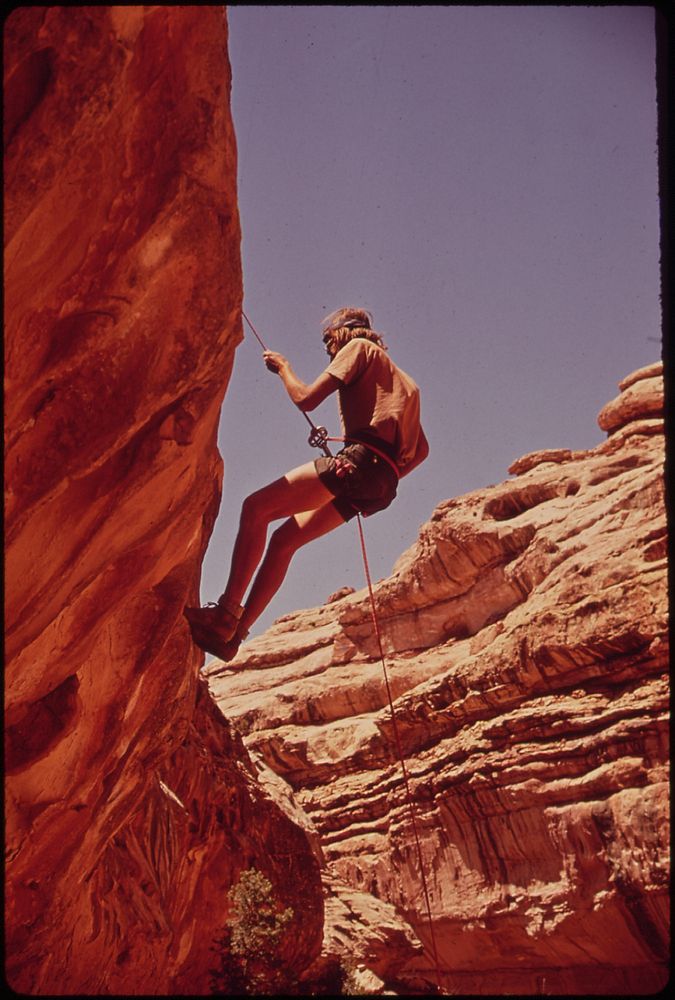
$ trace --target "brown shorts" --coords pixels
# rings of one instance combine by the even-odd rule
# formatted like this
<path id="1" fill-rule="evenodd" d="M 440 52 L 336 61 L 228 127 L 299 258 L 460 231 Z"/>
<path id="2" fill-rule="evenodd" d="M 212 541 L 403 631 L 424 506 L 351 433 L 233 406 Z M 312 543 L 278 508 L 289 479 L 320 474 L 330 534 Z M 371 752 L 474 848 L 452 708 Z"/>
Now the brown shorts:
<path id="1" fill-rule="evenodd" d="M 362 444 L 351 444 L 340 450 L 334 458 L 322 457 L 315 459 L 314 464 L 320 479 L 335 497 L 333 503 L 346 522 L 360 513 L 368 516 L 389 506 L 397 494 L 398 477 L 387 461 Z"/>

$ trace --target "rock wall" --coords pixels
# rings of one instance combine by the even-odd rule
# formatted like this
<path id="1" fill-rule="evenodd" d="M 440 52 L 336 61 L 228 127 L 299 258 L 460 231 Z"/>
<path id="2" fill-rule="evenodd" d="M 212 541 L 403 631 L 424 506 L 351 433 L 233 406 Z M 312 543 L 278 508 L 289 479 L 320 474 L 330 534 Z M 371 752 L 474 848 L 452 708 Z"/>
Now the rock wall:
<path id="1" fill-rule="evenodd" d="M 5 246 L 6 806 L 6 972 L 12 988 L 30 995 L 208 993 L 209 945 L 227 916 L 226 892 L 241 870 L 252 864 L 264 871 L 297 915 L 287 948 L 299 970 L 320 950 L 323 906 L 317 846 L 262 787 L 240 739 L 215 709 L 198 670 L 203 658 L 192 645 L 181 608 L 197 601 L 200 566 L 219 503 L 222 467 L 216 444 L 219 413 L 241 331 L 240 233 L 236 197 L 236 149 L 229 107 L 230 72 L 224 7 L 182 6 L 22 7 L 9 14 L 4 33 Z"/>
<path id="2" fill-rule="evenodd" d="M 375 594 L 399 732 L 410 778 L 445 989 L 458 994 L 646 994 L 660 989 L 666 981 L 669 953 L 668 663 L 662 371 L 660 363 L 631 374 L 598 418 L 608 438 L 590 451 L 551 450 L 525 456 L 511 466 L 511 480 L 440 504 Z M 224 715 L 234 721 L 252 752 L 284 779 L 320 835 L 328 866 L 327 947 L 355 955 L 389 987 L 421 991 L 435 981 L 419 867 L 365 590 L 279 620 L 266 634 L 246 644 L 233 664 L 209 664 L 209 684 Z"/>

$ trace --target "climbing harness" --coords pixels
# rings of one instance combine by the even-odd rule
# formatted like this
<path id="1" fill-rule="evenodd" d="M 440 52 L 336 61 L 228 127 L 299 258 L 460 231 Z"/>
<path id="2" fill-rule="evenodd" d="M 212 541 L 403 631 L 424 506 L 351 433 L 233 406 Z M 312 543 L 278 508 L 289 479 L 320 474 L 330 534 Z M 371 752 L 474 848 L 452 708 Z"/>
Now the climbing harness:
<path id="1" fill-rule="evenodd" d="M 428 921 L 431 947 L 435 968 L 437 983 L 440 993 L 444 993 L 442 976 L 434 931 L 430 900 L 421 845 L 419 837 L 414 801 L 411 794 L 408 774 L 399 734 L 391 688 L 387 671 L 381 633 L 379 625 L 364 537 L 361 514 L 357 512 L 357 520 L 361 550 L 370 603 L 371 615 L 384 677 L 386 690 L 388 698 L 395 744 L 402 772 L 406 796 L 416 848 Z M 320 448 L 327 457 L 334 457 L 328 445 L 329 441 L 361 444 L 377 454 L 391 466 L 400 478 L 400 473 L 397 466 L 386 453 L 364 441 L 340 437 L 330 437 L 326 428 L 322 426 L 316 426 L 306 413 L 301 411 L 312 428 L 307 442 L 312 446 Z M 242 309 L 243 317 L 263 349 L 268 350 L 255 328 Z"/>
<path id="2" fill-rule="evenodd" d="M 400 471 L 396 463 L 382 450 L 366 441 L 356 438 L 328 436 L 328 433 L 325 427 L 315 427 L 308 440 L 309 444 L 314 447 L 319 447 L 323 448 L 326 442 L 339 442 L 347 444 L 359 444 L 376 454 L 380 458 L 385 461 L 394 472 L 397 478 L 400 479 Z"/>

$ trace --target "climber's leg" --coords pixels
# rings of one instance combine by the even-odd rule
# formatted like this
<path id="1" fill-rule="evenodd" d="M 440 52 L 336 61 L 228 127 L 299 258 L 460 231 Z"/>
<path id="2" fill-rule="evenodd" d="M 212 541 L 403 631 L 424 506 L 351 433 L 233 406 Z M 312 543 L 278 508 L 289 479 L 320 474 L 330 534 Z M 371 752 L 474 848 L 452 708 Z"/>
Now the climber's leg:
<path id="1" fill-rule="evenodd" d="M 268 526 L 272 520 L 323 507 L 333 499 L 333 495 L 323 484 L 317 474 L 314 463 L 310 462 L 291 471 L 286 475 L 252 494 L 243 502 L 238 534 L 235 543 L 227 586 L 216 605 L 202 608 L 186 607 L 184 613 L 189 623 L 193 640 L 202 650 L 225 659 L 229 648 L 228 644 L 236 633 L 241 641 L 246 630 L 241 627 L 242 599 L 263 554 Z"/>
<path id="2" fill-rule="evenodd" d="M 312 461 L 295 469 L 247 497 L 242 506 L 238 533 L 234 545 L 228 582 L 221 600 L 230 605 L 240 605 L 249 584 L 264 552 L 268 525 L 274 520 L 307 511 L 314 511 L 330 503 L 334 496 L 320 480 Z"/>
<path id="3" fill-rule="evenodd" d="M 343 517 L 333 504 L 330 502 L 317 510 L 307 511 L 292 516 L 274 531 L 263 561 L 253 583 L 241 620 L 240 631 L 247 632 L 268 605 L 283 581 L 293 556 L 297 550 L 309 542 L 327 533 L 345 522 Z"/>

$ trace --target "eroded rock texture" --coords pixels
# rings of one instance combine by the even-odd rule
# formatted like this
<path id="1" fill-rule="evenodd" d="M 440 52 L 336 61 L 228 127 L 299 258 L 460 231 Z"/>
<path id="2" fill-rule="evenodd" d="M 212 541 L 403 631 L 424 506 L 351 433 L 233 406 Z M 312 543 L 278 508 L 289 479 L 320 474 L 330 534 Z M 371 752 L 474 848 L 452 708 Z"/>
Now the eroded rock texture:
<path id="1" fill-rule="evenodd" d="M 226 891 L 242 869 L 255 864 L 301 915 L 287 944 L 299 970 L 320 950 L 322 914 L 320 870 L 312 842 L 262 787 L 240 739 L 212 705 L 182 613 L 183 605 L 197 601 L 200 564 L 218 507 L 222 470 L 216 446 L 219 413 L 240 333 L 241 280 L 234 138 L 230 115 L 226 20 L 223 7 L 18 7 L 5 23 L 5 288 L 6 564 L 6 970 L 12 987 L 27 994 L 208 993 L 209 945 L 226 918 Z"/>
<path id="2" fill-rule="evenodd" d="M 552 450 L 526 456 L 512 465 L 508 482 L 441 503 L 389 577 L 374 587 L 398 723 L 414 798 L 436 936 L 448 991 L 462 994 L 549 993 L 641 994 L 659 989 L 667 978 L 669 849 L 666 528 L 663 495 L 663 381 L 660 363 L 632 374 L 598 418 L 609 437 L 591 451 Z M 334 884 L 327 905 L 332 937 L 327 947 L 353 952 L 388 985 L 416 986 L 431 982 L 430 938 L 414 841 L 392 735 L 391 719 L 365 590 L 311 610 L 289 616 L 243 647 L 234 665 L 210 664 L 208 680 L 222 711 L 245 735 L 246 743 L 283 777 L 319 832 Z M 406 922 L 427 948 L 421 957 L 404 929 Z M 383 902 L 389 907 L 386 918 L 373 915 Z"/>

